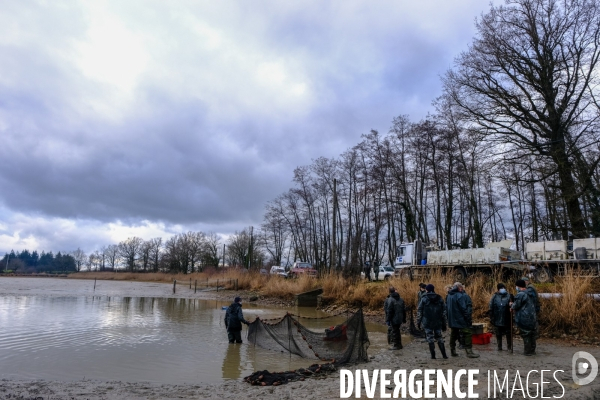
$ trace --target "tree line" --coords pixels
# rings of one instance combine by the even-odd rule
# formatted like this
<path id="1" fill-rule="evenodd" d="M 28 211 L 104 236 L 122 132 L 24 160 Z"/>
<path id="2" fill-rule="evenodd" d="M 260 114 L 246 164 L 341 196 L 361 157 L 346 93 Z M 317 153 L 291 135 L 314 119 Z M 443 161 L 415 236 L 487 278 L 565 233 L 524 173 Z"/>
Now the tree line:
<path id="1" fill-rule="evenodd" d="M 51 252 L 47 253 L 43 251 L 39 255 L 37 251 L 30 252 L 26 250 L 14 253 L 14 250 L 5 255 L 0 262 L 0 271 L 4 272 L 31 273 L 63 273 L 74 272 L 76 269 L 74 258 L 70 255 L 59 252 L 55 255 Z"/>

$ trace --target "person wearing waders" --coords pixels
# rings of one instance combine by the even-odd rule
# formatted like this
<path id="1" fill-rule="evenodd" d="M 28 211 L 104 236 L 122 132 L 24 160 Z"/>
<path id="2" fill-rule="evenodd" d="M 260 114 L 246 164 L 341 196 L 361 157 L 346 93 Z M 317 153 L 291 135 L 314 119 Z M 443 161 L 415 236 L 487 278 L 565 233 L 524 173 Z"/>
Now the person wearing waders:
<path id="1" fill-rule="evenodd" d="M 390 287 L 389 289 L 389 293 L 385 301 L 384 302 L 384 316 L 387 322 L 388 309 L 393 301 L 392 294 L 396 291 L 394 287 Z M 388 344 L 392 344 L 392 328 L 391 323 L 387 323 L 388 328 L 387 332 L 387 336 Z"/>
<path id="2" fill-rule="evenodd" d="M 502 337 L 506 335 L 507 347 L 510 351 L 512 347 L 512 336 L 510 331 L 511 327 L 510 320 L 511 316 L 510 311 L 510 305 L 508 305 L 514 301 L 513 295 L 507 292 L 506 287 L 503 283 L 497 283 L 497 291 L 492 297 L 489 303 L 489 312 L 490 321 L 494 328 L 497 341 L 497 350 L 502 352 Z"/>
<path id="3" fill-rule="evenodd" d="M 481 356 L 472 351 L 472 299 L 465 293 L 463 283 L 456 282 L 452 290 L 448 293 L 447 302 L 447 311 L 448 325 L 451 329 L 450 340 L 450 345 L 451 355 L 455 357 L 459 355 L 456 352 L 456 341 L 462 337 L 462 342 L 468 358 L 477 358 Z"/>
<path id="4" fill-rule="evenodd" d="M 535 309 L 536 315 L 536 321 L 539 321 L 541 307 L 540 304 L 538 292 L 532 283 L 530 283 L 530 279 L 526 276 L 521 278 L 525 283 L 528 294 L 533 298 L 534 302 Z M 535 331 L 536 339 L 539 338 L 539 323 L 537 323 Z"/>
<path id="5" fill-rule="evenodd" d="M 392 341 L 393 345 L 390 350 L 397 350 L 403 348 L 401 340 L 400 329 L 400 325 L 406 322 L 405 304 L 403 300 L 400 296 L 398 292 L 394 291 L 391 295 L 392 300 L 389 305 L 387 310 L 386 319 L 387 324 L 392 327 Z"/>
<path id="6" fill-rule="evenodd" d="M 241 299 L 240 297 L 235 297 L 234 302 L 227 308 L 225 316 L 225 324 L 228 334 L 229 343 L 242 343 L 241 333 L 242 327 L 242 323 L 247 325 L 250 323 L 244 319 L 242 310 Z"/>
<path id="7" fill-rule="evenodd" d="M 535 330 L 537 326 L 537 318 L 535 310 L 535 301 L 532 294 L 527 289 L 525 281 L 519 278 L 516 283 L 517 294 L 514 301 L 511 306 L 515 314 L 515 322 L 519 330 L 524 343 L 524 356 L 531 356 L 535 355 L 536 345 L 536 334 Z"/>
<path id="8" fill-rule="evenodd" d="M 417 329 L 423 327 L 425 332 L 431 355 L 431 359 L 436 359 L 435 347 L 436 340 L 443 358 L 447 359 L 442 331 L 446 331 L 447 327 L 447 314 L 445 304 L 441 296 L 435 293 L 433 284 L 428 284 L 426 287 L 426 292 L 422 297 L 417 310 Z"/>

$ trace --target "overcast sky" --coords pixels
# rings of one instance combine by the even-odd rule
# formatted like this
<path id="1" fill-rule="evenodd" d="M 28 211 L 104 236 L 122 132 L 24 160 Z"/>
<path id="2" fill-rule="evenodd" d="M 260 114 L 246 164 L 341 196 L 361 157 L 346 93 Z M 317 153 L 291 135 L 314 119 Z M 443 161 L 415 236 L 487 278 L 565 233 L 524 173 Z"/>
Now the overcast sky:
<path id="1" fill-rule="evenodd" d="M 227 234 L 261 222 L 266 202 L 290 188 L 294 168 L 320 157 L 337 157 L 372 129 L 387 132 L 394 117 L 407 113 L 415 122 L 432 111 L 431 102 L 441 91 L 440 77 L 473 39 L 475 18 L 490 7 L 482 0 L 306 1 L 74 1 L 1 1 L 0 13 L 0 255 L 9 250 L 71 251 L 77 248 L 90 252 L 133 236 L 144 238 L 167 237 L 191 230 Z"/>

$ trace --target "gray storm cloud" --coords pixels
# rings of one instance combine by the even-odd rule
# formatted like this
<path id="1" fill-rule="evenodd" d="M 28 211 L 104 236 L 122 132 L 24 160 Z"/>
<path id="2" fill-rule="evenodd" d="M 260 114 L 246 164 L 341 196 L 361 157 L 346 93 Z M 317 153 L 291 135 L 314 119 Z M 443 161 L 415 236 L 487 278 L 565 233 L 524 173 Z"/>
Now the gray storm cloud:
<path id="1" fill-rule="evenodd" d="M 293 169 L 321 156 L 334 157 L 358 142 L 360 135 L 372 129 L 387 130 L 396 115 L 407 114 L 416 119 L 425 116 L 440 88 L 439 77 L 451 64 L 453 57 L 465 48 L 473 32 L 473 19 L 487 7 L 476 0 L 450 4 L 442 1 L 426 1 L 419 5 L 404 2 L 340 2 L 336 3 L 228 2 L 198 3 L 130 2 L 38 4 L 18 2 L 0 4 L 0 153 L 0 203 L 3 208 L 0 235 L 6 243 L 0 250 L 43 243 L 47 246 L 91 248 L 115 238 L 117 234 L 55 235 L 47 227 L 52 220 L 72 221 L 75 228 L 86 232 L 119 223 L 125 236 L 127 226 L 161 224 L 163 232 L 194 229 L 227 233 L 261 221 L 265 203 L 290 187 Z"/>

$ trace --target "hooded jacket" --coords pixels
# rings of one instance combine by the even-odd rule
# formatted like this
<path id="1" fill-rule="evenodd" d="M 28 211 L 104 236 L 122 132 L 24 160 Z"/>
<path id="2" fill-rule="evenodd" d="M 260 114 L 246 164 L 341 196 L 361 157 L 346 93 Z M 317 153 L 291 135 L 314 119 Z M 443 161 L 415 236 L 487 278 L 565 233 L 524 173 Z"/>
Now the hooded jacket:
<path id="1" fill-rule="evenodd" d="M 509 292 L 504 293 L 496 292 L 492 297 L 489 303 L 489 312 L 491 323 L 495 326 L 500 327 L 509 326 L 510 310 L 509 302 L 513 301 L 513 297 Z"/>
<path id="2" fill-rule="evenodd" d="M 447 323 L 447 311 L 443 300 L 441 296 L 433 292 L 428 292 L 422 296 L 417 312 L 417 326 L 421 325 L 425 329 L 437 330 L 444 329 Z"/>
<path id="3" fill-rule="evenodd" d="M 471 328 L 472 324 L 472 300 L 464 291 L 462 292 L 455 288 L 448 293 L 447 302 L 447 310 L 448 324 L 450 328 Z"/>
<path id="4" fill-rule="evenodd" d="M 406 321 L 405 309 L 405 305 L 403 300 L 397 292 L 393 292 L 390 296 L 392 300 L 389 305 L 387 309 L 386 322 L 389 322 L 393 325 L 400 325 Z"/>
<path id="5" fill-rule="evenodd" d="M 536 289 L 535 288 L 532 284 L 528 284 L 526 289 L 528 293 L 533 300 L 534 302 L 534 307 L 537 315 L 538 314 L 539 314 L 541 307 L 540 308 L 539 296 Z"/>
<path id="6" fill-rule="evenodd" d="M 238 331 L 242 329 L 242 323 L 248 324 L 248 321 L 244 320 L 242 309 L 242 304 L 233 302 L 227 309 L 225 316 L 225 324 L 228 331 Z"/>
<path id="7" fill-rule="evenodd" d="M 535 330 L 537 325 L 537 317 L 535 309 L 535 303 L 534 299 L 527 289 L 523 291 L 519 291 L 516 296 L 512 308 L 515 312 L 515 323 L 520 329 L 527 330 Z"/>

